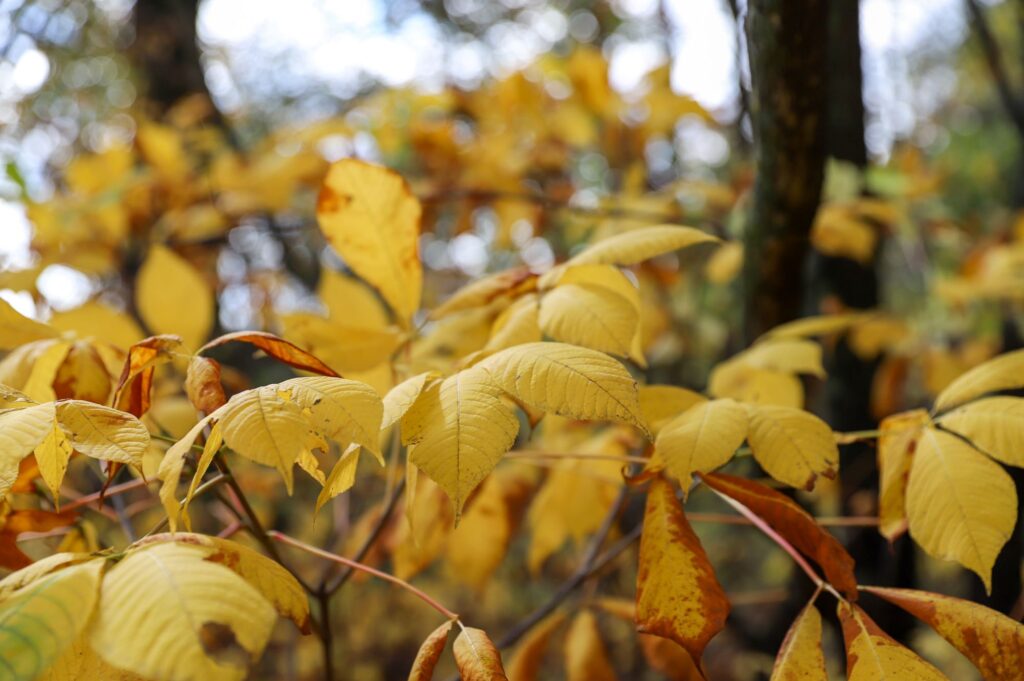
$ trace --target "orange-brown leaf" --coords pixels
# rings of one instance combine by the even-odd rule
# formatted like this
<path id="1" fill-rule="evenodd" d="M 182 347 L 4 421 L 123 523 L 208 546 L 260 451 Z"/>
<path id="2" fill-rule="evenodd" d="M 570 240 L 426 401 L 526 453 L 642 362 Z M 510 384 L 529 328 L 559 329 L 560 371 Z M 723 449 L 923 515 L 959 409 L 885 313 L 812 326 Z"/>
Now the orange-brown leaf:
<path id="1" fill-rule="evenodd" d="M 200 355 L 213 348 L 232 342 L 243 342 L 254 346 L 281 362 L 298 369 L 332 377 L 339 377 L 339 374 L 313 355 L 297 346 L 293 343 L 270 333 L 259 331 L 241 331 L 226 334 L 214 339 L 203 346 L 196 354 Z"/>
<path id="2" fill-rule="evenodd" d="M 847 681 L 942 681 L 948 679 L 940 671 L 908 649 L 901 645 L 881 630 L 875 622 L 855 604 L 840 600 L 838 608 L 847 655 Z"/>
<path id="3" fill-rule="evenodd" d="M 739 502 L 764 520 L 798 550 L 817 562 L 825 573 L 826 579 L 849 599 L 857 600 L 857 583 L 854 574 L 854 560 L 840 543 L 795 502 L 781 493 L 761 484 L 739 477 L 722 474 L 708 474 L 703 476 L 705 484 Z"/>
<path id="4" fill-rule="evenodd" d="M 24 510 L 12 511 L 1 521 L 2 527 L 0 531 L 0 567 L 13 570 L 21 569 L 34 561 L 21 551 L 17 545 L 18 535 L 25 532 L 44 532 L 71 524 L 77 516 L 71 512 L 57 513 L 46 510 Z"/>
<path id="5" fill-rule="evenodd" d="M 434 670 L 440 657 L 446 646 L 450 630 L 454 623 L 452 619 L 437 627 L 424 641 L 419 648 L 407 681 L 430 681 L 433 677 Z"/>
<path id="6" fill-rule="evenodd" d="M 133 345 L 129 349 L 112 402 L 114 407 L 139 417 L 148 411 L 151 401 L 151 392 L 154 370 L 157 365 L 168 362 L 172 359 L 172 354 L 182 346 L 182 338 L 175 335 L 158 335 L 149 337 Z"/>
<path id="7" fill-rule="evenodd" d="M 484 631 L 480 629 L 465 627 L 458 636 L 455 641 L 453 650 L 457 667 L 464 681 L 507 681 L 498 650 Z"/>
<path id="8" fill-rule="evenodd" d="M 221 366 L 217 361 L 196 355 L 191 358 L 188 366 L 185 384 L 186 393 L 193 406 L 199 411 L 205 414 L 209 414 L 225 404 L 227 400 L 221 380 Z"/>
<path id="9" fill-rule="evenodd" d="M 637 586 L 636 622 L 638 631 L 672 639 L 684 647 L 698 663 L 705 646 L 724 626 L 729 610 L 728 600 L 698 539 L 688 522 L 671 484 L 659 477 L 653 481 L 648 492 L 640 547 Z"/>
<path id="10" fill-rule="evenodd" d="M 926 623 L 975 664 L 987 681 L 1011 681 L 1019 678 L 1024 668 L 1024 625 L 1000 613 L 970 601 L 918 590 L 869 587 L 866 590 L 900 607 Z"/>

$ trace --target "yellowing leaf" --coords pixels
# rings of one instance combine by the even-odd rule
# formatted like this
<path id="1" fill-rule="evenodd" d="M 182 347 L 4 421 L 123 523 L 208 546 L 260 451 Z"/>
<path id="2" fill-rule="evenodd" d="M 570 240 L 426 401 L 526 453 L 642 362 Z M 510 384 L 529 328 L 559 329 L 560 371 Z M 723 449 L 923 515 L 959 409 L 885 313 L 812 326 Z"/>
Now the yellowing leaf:
<path id="1" fill-rule="evenodd" d="M 565 620 L 565 612 L 557 611 L 531 628 L 524 636 L 509 660 L 507 674 L 510 681 L 536 681 L 548 643 L 553 633 Z"/>
<path id="2" fill-rule="evenodd" d="M 225 566 L 206 560 L 213 551 L 208 547 L 179 543 L 161 543 L 144 546 L 132 551 L 107 572 L 102 585 L 99 610 L 90 630 L 90 644 L 106 662 L 145 677 L 180 681 L 243 680 L 267 643 L 275 620 L 275 612 L 270 603 L 247 581 Z"/>
<path id="3" fill-rule="evenodd" d="M 454 623 L 453 621 L 447 621 L 438 627 L 422 642 L 414 661 L 407 681 L 431 681 L 437 663 L 446 646 L 450 631 Z"/>
<path id="4" fill-rule="evenodd" d="M 521 345 L 502 351 L 486 359 L 478 365 L 487 371 L 500 387 L 518 400 L 535 409 L 583 420 L 607 420 L 620 422 L 644 428 L 639 406 L 636 383 L 623 366 L 608 356 L 596 351 L 566 344 L 541 342 Z"/>
<path id="5" fill-rule="evenodd" d="M 804 339 L 769 338 L 756 342 L 752 347 L 733 358 L 733 361 L 739 360 L 755 368 L 786 372 L 810 374 L 820 378 L 826 376 L 822 363 L 822 348 L 817 342 Z"/>
<path id="6" fill-rule="evenodd" d="M 736 278 L 743 264 L 743 247 L 741 242 L 728 242 L 716 250 L 707 261 L 704 270 L 706 278 L 713 283 L 721 285 L 728 284 Z"/>
<path id="7" fill-rule="evenodd" d="M 139 313 L 149 330 L 156 334 L 178 334 L 188 348 L 198 348 L 208 336 L 214 322 L 214 301 L 213 294 L 203 277 L 188 262 L 166 247 L 155 243 L 151 248 L 139 271 L 136 286 L 136 303 Z"/>
<path id="8" fill-rule="evenodd" d="M 640 547 L 637 580 L 636 622 L 638 631 L 668 638 L 683 646 L 695 661 L 699 661 L 706 645 L 724 626 L 729 610 L 729 604 L 699 541 L 689 524 L 670 484 L 662 479 L 654 479 L 648 492 Z"/>
<path id="9" fill-rule="evenodd" d="M 424 392 L 402 419 L 402 436 L 405 444 L 415 444 L 408 459 L 433 479 L 452 500 L 458 517 L 471 491 L 486 477 L 512 445 L 519 430 L 519 422 L 513 410 L 502 400 L 501 391 L 490 379 L 489 375 L 477 367 L 455 374 Z"/>
<path id="10" fill-rule="evenodd" d="M 411 377 L 391 389 L 383 398 L 383 416 L 381 426 L 382 430 L 390 427 L 399 421 L 408 411 L 419 397 L 427 383 L 441 376 L 435 372 L 425 372 Z"/>
<path id="11" fill-rule="evenodd" d="M 569 260 L 565 265 L 572 266 L 594 264 L 609 264 L 623 266 L 633 265 L 656 256 L 675 251 L 699 243 L 720 241 L 715 236 L 694 228 L 672 225 L 660 225 L 628 231 L 597 242 Z"/>
<path id="12" fill-rule="evenodd" d="M 354 485 L 361 448 L 357 445 L 352 445 L 341 455 L 324 482 L 324 485 L 316 500 L 314 513 L 318 512 L 327 501 L 349 490 Z"/>
<path id="13" fill-rule="evenodd" d="M 868 315 L 864 313 L 849 313 L 833 315 L 813 316 L 798 319 L 775 327 L 767 333 L 765 337 L 784 338 L 801 338 L 839 333 L 845 331 L 856 324 L 864 320 Z"/>
<path id="14" fill-rule="evenodd" d="M 706 401 L 706 397 L 694 391 L 671 385 L 641 385 L 639 389 L 639 401 L 641 412 L 649 431 L 656 435 L 666 423 L 696 405 Z"/>
<path id="15" fill-rule="evenodd" d="M 1017 517 L 1017 495 L 1012 479 L 1001 467 L 954 435 L 927 426 L 922 432 L 914 455 L 906 497 L 909 530 L 912 538 L 931 556 L 942 559 L 955 560 L 979 575 L 988 590 L 991 585 L 991 569 L 997 555 L 1012 533 Z"/>
<path id="16" fill-rule="evenodd" d="M 102 679 L 102 681 L 150 681 L 134 673 L 112 667 L 98 656 L 88 643 L 88 632 L 85 632 L 69 645 L 64 652 L 44 674 L 37 678 L 37 681 L 79 681 L 85 679 Z"/>
<path id="17" fill-rule="evenodd" d="M 44 324 L 35 321 L 22 315 L 13 308 L 6 300 L 0 299 L 0 349 L 9 350 L 21 345 L 35 341 L 52 338 L 58 335 L 55 330 Z"/>
<path id="18" fill-rule="evenodd" d="M 256 347 L 275 359 L 300 370 L 307 371 L 330 377 L 338 377 L 337 373 L 315 356 L 308 353 L 289 341 L 270 333 L 259 331 L 241 331 L 222 335 L 206 343 L 196 354 L 201 354 L 210 349 L 232 342 L 244 342 Z"/>
<path id="19" fill-rule="evenodd" d="M 344 159 L 332 165 L 324 181 L 317 204 L 317 216 L 320 227 L 327 239 L 357 275 L 377 288 L 403 324 L 408 325 L 420 303 L 422 272 L 418 250 L 421 207 L 400 175 L 388 169 L 352 159 Z"/>
<path id="20" fill-rule="evenodd" d="M 947 676 L 884 633 L 858 606 L 841 601 L 838 608 L 847 654 L 847 681 L 945 681 Z"/>
<path id="21" fill-rule="evenodd" d="M 293 338 L 299 344 L 345 374 L 372 369 L 387 361 L 403 341 L 397 327 L 364 328 L 344 325 L 316 315 L 305 313 L 293 313 L 281 316 L 285 335 Z"/>
<path id="22" fill-rule="evenodd" d="M 454 654 L 458 670 L 464 681 L 507 681 L 502 664 L 499 652 L 483 630 L 469 627 L 464 627 L 456 639 L 454 645 Z"/>
<path id="23" fill-rule="evenodd" d="M 227 400 L 221 380 L 221 365 L 214 360 L 198 356 L 194 356 L 190 358 L 186 376 L 185 388 L 189 401 L 196 410 L 204 414 L 209 414 L 225 404 Z"/>
<path id="24" fill-rule="evenodd" d="M 882 535 L 892 541 L 906 530 L 906 507 L 905 500 L 907 484 L 914 452 L 922 429 L 930 420 L 926 410 L 912 410 L 887 417 L 881 422 L 878 449 L 879 487 L 879 528 Z"/>
<path id="25" fill-rule="evenodd" d="M 975 401 L 958 408 L 942 417 L 940 421 L 944 428 L 956 432 L 971 441 L 976 447 L 999 461 L 1016 466 L 1024 466 L 1024 399 L 1013 397 L 992 397 Z"/>
<path id="26" fill-rule="evenodd" d="M 13 681 L 32 681 L 41 675 L 78 636 L 91 618 L 96 601 L 103 560 L 95 560 L 84 564 L 65 568 L 41 579 L 0 604 L 0 660 L 3 660 L 4 678 Z"/>
<path id="27" fill-rule="evenodd" d="M 1024 349 L 1000 355 L 966 372 L 952 382 L 937 396 L 934 406 L 935 411 L 946 411 L 988 393 L 1024 387 Z"/>
<path id="28" fill-rule="evenodd" d="M 541 298 L 539 314 L 540 327 L 545 334 L 553 339 L 623 356 L 629 355 L 639 318 L 636 306 L 627 299 L 608 288 L 587 283 L 561 283 Z"/>
<path id="29" fill-rule="evenodd" d="M 31 367 L 27 380 L 22 387 L 22 391 L 30 398 L 37 402 L 49 402 L 56 399 L 56 394 L 53 388 L 54 381 L 61 366 L 67 357 L 73 344 L 57 340 L 51 344 L 39 353 Z"/>
<path id="30" fill-rule="evenodd" d="M 583 610 L 576 615 L 571 624 L 566 635 L 565 646 L 565 664 L 567 681 L 613 681 L 617 678 L 600 635 L 596 618 L 590 610 Z"/>
<path id="31" fill-rule="evenodd" d="M 722 398 L 728 397 L 744 403 L 788 407 L 798 409 L 803 406 L 804 398 L 803 386 L 798 378 L 790 373 L 754 367 L 741 361 L 730 360 L 716 365 L 709 378 L 708 392 L 715 397 Z"/>
<path id="32" fill-rule="evenodd" d="M 503 271 L 472 281 L 458 290 L 443 303 L 435 308 L 431 314 L 432 318 L 437 319 L 456 312 L 487 305 L 498 297 L 526 284 L 536 278 L 527 267 L 518 267 Z"/>
<path id="33" fill-rule="evenodd" d="M 145 335 L 133 318 L 124 312 L 95 301 L 90 301 L 76 308 L 67 311 L 55 313 L 49 321 L 50 326 L 61 331 L 73 331 L 77 337 L 85 339 L 90 338 L 106 342 L 124 351 L 135 343 L 143 339 Z"/>
<path id="34" fill-rule="evenodd" d="M 43 440 L 35 449 L 35 456 L 39 469 L 40 475 L 51 491 L 54 500 L 59 502 L 61 481 L 62 482 L 73 450 L 71 445 L 56 419 L 56 410 L 51 426 Z"/>
<path id="35" fill-rule="evenodd" d="M 323 269 L 318 286 L 318 295 L 328 310 L 329 318 L 343 325 L 364 329 L 383 329 L 390 325 L 387 310 L 370 287 L 358 280 L 329 269 Z"/>
<path id="36" fill-rule="evenodd" d="M 996 681 L 1009 681 L 1018 677 L 1024 665 L 1024 625 L 1003 614 L 969 601 L 919 590 L 867 587 L 868 591 L 900 607 L 926 623 L 974 663 L 985 679 Z"/>
<path id="37" fill-rule="evenodd" d="M 489 353 L 524 343 L 539 342 L 542 337 L 539 319 L 540 302 L 537 295 L 530 293 L 521 297 L 500 313 L 495 320 L 488 340 L 484 350 Z"/>
<path id="38" fill-rule="evenodd" d="M 663 462 L 669 473 L 679 481 L 685 495 L 690 483 L 693 472 L 708 472 L 721 466 L 730 460 L 747 435 L 747 415 L 744 407 L 729 399 L 720 399 L 697 404 L 667 423 L 658 434 L 655 445 L 657 458 Z"/>
<path id="39" fill-rule="evenodd" d="M 786 635 L 775 662 L 770 681 L 828 681 L 822 644 L 822 624 L 820 614 L 813 604 L 808 604 L 798 616 Z"/>
<path id="40" fill-rule="evenodd" d="M 808 490 L 813 489 L 819 474 L 831 479 L 835 477 L 839 459 L 837 446 L 832 431 L 823 421 L 806 411 L 786 407 L 759 406 L 748 408 L 749 420 L 748 440 L 755 459 L 773 478 L 791 486 Z"/>
<path id="41" fill-rule="evenodd" d="M 318 432 L 342 445 L 353 443 L 359 444 L 375 455 L 383 466 L 383 460 L 379 452 L 379 433 L 383 410 L 382 402 L 375 390 L 361 382 L 339 378 L 314 376 L 290 379 L 278 384 L 279 391 L 290 394 L 290 399 L 302 407 Z"/>

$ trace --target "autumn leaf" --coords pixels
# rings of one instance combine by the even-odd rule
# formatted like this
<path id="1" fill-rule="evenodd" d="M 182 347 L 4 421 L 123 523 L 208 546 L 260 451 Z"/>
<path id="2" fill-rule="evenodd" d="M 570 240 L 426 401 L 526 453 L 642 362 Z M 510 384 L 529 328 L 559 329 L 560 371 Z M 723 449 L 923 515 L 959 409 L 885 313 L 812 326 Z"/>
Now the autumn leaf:
<path id="1" fill-rule="evenodd" d="M 1024 667 L 1024 625 L 1001 613 L 970 601 L 919 590 L 872 587 L 864 587 L 867 591 L 900 607 L 925 622 L 970 660 L 988 681 L 1010 681 L 1017 678 Z"/>
<path id="2" fill-rule="evenodd" d="M 561 343 L 541 342 L 521 345 L 504 350 L 486 359 L 478 365 L 489 373 L 498 386 L 520 401 L 536 409 L 582 420 L 610 420 L 644 428 L 637 395 L 637 384 L 622 365 L 606 355 L 597 351 Z"/>
<path id="3" fill-rule="evenodd" d="M 730 460 L 747 435 L 747 413 L 743 406 L 729 399 L 720 399 L 697 404 L 664 425 L 658 434 L 655 444 L 656 458 L 664 463 L 670 474 L 678 480 L 686 496 L 693 472 L 708 472 L 721 466 Z"/>
<path id="4" fill-rule="evenodd" d="M 422 642 L 414 661 L 407 681 L 431 681 L 437 663 L 447 644 L 449 633 L 454 623 L 451 619 L 438 627 Z"/>
<path id="5" fill-rule="evenodd" d="M 661 429 L 668 422 L 694 406 L 707 400 L 706 396 L 691 390 L 671 385 L 640 385 L 639 390 L 639 402 L 642 415 L 647 428 L 652 434 L 657 435 Z"/>
<path id="6" fill-rule="evenodd" d="M 906 531 L 906 489 L 914 453 L 923 427 L 931 421 L 926 410 L 912 410 L 887 417 L 881 423 L 878 445 L 879 493 L 879 530 L 890 542 Z"/>
<path id="7" fill-rule="evenodd" d="M 937 669 L 883 632 L 857 605 L 840 600 L 838 608 L 847 654 L 847 681 L 945 681 L 946 677 Z"/>
<path id="8" fill-rule="evenodd" d="M 974 446 L 990 456 L 1004 463 L 1015 466 L 1024 466 L 1024 399 L 1013 397 L 990 397 L 975 401 L 958 408 L 942 416 L 939 421 L 943 427 L 962 436 L 971 442 Z"/>
<path id="9" fill-rule="evenodd" d="M 683 646 L 695 661 L 699 661 L 706 645 L 724 626 L 730 609 L 728 600 L 696 535 L 691 528 L 670 483 L 656 477 L 648 491 L 640 549 L 637 579 L 636 620 L 638 631 L 668 638 Z"/>
<path id="10" fill-rule="evenodd" d="M 529 289 L 536 278 L 528 267 L 523 266 L 501 271 L 497 273 L 473 280 L 458 290 L 440 305 L 434 308 L 431 313 L 431 318 L 436 319 L 458 312 L 487 305 L 500 296 L 521 289 Z"/>
<path id="11" fill-rule="evenodd" d="M 201 355 L 211 349 L 233 342 L 240 342 L 249 344 L 263 351 L 268 355 L 279 361 L 297 369 L 331 377 L 339 377 L 336 372 L 313 355 L 300 348 L 293 343 L 270 333 L 259 331 L 241 331 L 223 335 L 210 341 L 197 350 L 196 354 Z"/>
<path id="12" fill-rule="evenodd" d="M 804 401 L 804 391 L 800 379 L 792 373 L 755 367 L 739 360 L 730 360 L 716 365 L 709 377 L 707 392 L 714 397 L 727 398 L 754 405 L 771 405 L 797 409 L 802 408 Z"/>
<path id="13" fill-rule="evenodd" d="M 775 662 L 770 681 L 829 681 L 822 646 L 822 626 L 821 615 L 811 602 L 799 614 L 786 635 Z"/>
<path id="14" fill-rule="evenodd" d="M 566 617 L 564 612 L 556 611 L 532 627 L 523 637 L 515 651 L 509 659 L 507 674 L 510 681 L 536 681 L 547 649 L 551 638 L 556 630 L 562 625 Z"/>
<path id="15" fill-rule="evenodd" d="M 189 400 L 196 410 L 204 414 L 212 413 L 225 404 L 227 400 L 221 380 L 221 365 L 213 359 L 197 356 L 191 356 L 186 374 L 185 390 Z"/>
<path id="16" fill-rule="evenodd" d="M 574 618 L 566 634 L 564 654 L 567 681 L 615 681 L 617 677 L 610 661 L 599 631 L 596 618 L 590 610 L 582 610 Z"/>
<path id="17" fill-rule="evenodd" d="M 75 522 L 76 516 L 73 512 L 57 513 L 43 510 L 31 509 L 12 510 L 8 502 L 0 502 L 0 567 L 11 570 L 21 570 L 32 564 L 33 560 L 21 551 L 17 542 L 20 535 L 26 532 L 45 532 L 60 527 L 65 527 Z M 6 578 L 0 585 L 0 599 L 4 597 L 3 585 L 10 584 Z"/>
<path id="18" fill-rule="evenodd" d="M 318 513 L 323 506 L 331 499 L 351 489 L 355 482 L 356 473 L 358 466 L 361 446 L 353 444 L 348 447 L 341 455 L 324 481 L 322 489 L 315 502 L 314 513 Z"/>
<path id="19" fill-rule="evenodd" d="M 715 237 L 696 228 L 673 225 L 659 225 L 627 231 L 597 242 L 569 260 L 567 266 L 606 264 L 625 266 L 633 265 L 656 256 L 685 248 L 700 243 L 720 241 Z"/>
<path id="20" fill-rule="evenodd" d="M 713 489 L 739 502 L 757 515 L 801 552 L 819 564 L 823 570 L 827 580 L 848 598 L 857 600 L 857 583 L 854 574 L 854 560 L 840 543 L 794 501 L 785 495 L 762 484 L 739 477 L 718 473 L 702 475 L 703 482 Z"/>
<path id="21" fill-rule="evenodd" d="M 1024 381 L 1021 377 L 1024 373 L 1024 349 L 1000 355 L 971 369 L 957 378 L 942 390 L 935 400 L 934 411 L 943 412 L 989 393 L 1024 387 Z"/>
<path id="22" fill-rule="evenodd" d="M 541 299 L 539 310 L 539 322 L 541 330 L 553 340 L 570 343 L 621 356 L 629 354 L 638 319 L 636 308 L 626 299 L 607 288 L 581 283 L 561 284 L 545 294 Z"/>
<path id="23" fill-rule="evenodd" d="M 1012 533 L 1017 517 L 1017 495 L 1012 479 L 1000 466 L 956 436 L 932 427 L 925 427 L 922 432 L 913 459 L 906 495 L 908 525 L 911 536 L 928 554 L 939 559 L 954 560 L 975 572 L 982 580 L 988 591 L 991 587 L 991 571 L 997 555 Z"/>
<path id="24" fill-rule="evenodd" d="M 420 304 L 422 273 L 418 250 L 421 207 L 402 177 L 388 169 L 352 159 L 344 159 L 332 165 L 324 181 L 317 204 L 317 218 L 321 229 L 330 243 L 357 275 L 377 288 L 403 324 L 407 326 Z"/>
<path id="25" fill-rule="evenodd" d="M 766 405 L 748 407 L 749 427 L 747 438 L 754 457 L 767 473 L 777 480 L 797 488 L 812 490 L 818 477 L 822 475 L 830 479 L 835 477 L 839 460 L 838 449 L 831 429 L 821 420 L 808 412 L 799 409 Z"/>
<path id="26" fill-rule="evenodd" d="M 148 411 L 151 403 L 151 392 L 155 367 L 171 361 L 182 345 L 182 337 L 174 335 L 151 336 L 130 346 L 111 404 L 117 408 L 137 416 L 141 416 Z"/>
<path id="27" fill-rule="evenodd" d="M 153 244 L 138 273 L 135 295 L 136 304 L 139 313 L 149 330 L 156 334 L 176 334 L 181 336 L 187 349 L 196 348 L 207 338 L 213 325 L 215 305 L 213 293 L 200 273 L 188 262 L 168 248 L 159 244 Z"/>
<path id="28" fill-rule="evenodd" d="M 468 627 L 463 627 L 454 644 L 454 654 L 457 667 L 464 681 L 507 681 L 498 650 L 484 631 L 480 629 Z"/>
<path id="29" fill-rule="evenodd" d="M 420 396 L 428 383 L 441 377 L 437 372 L 424 372 L 408 378 L 392 388 L 383 398 L 383 416 L 381 426 L 382 430 L 390 427 L 399 421 L 408 411 Z"/>
<path id="30" fill-rule="evenodd" d="M 0 349 L 7 350 L 35 341 L 53 338 L 59 335 L 57 331 L 47 325 L 35 321 L 19 313 L 5 300 L 0 299 Z"/>
<path id="31" fill-rule="evenodd" d="M 405 444 L 414 445 L 408 459 L 433 479 L 453 501 L 458 519 L 471 491 L 486 477 L 512 445 L 519 430 L 519 421 L 511 407 L 503 401 L 500 388 L 492 382 L 489 373 L 476 367 L 455 374 L 425 391 L 402 418 L 402 437 Z"/>

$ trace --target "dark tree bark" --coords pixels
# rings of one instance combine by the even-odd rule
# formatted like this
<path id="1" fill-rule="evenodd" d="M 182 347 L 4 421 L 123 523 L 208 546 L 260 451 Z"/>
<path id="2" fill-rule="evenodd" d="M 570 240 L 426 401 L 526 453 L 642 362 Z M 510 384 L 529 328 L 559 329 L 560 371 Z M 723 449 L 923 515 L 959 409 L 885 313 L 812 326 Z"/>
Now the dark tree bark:
<path id="1" fill-rule="evenodd" d="M 745 238 L 744 293 L 745 338 L 748 342 L 778 324 L 801 316 L 810 231 L 819 204 L 825 161 L 825 87 L 828 4 L 823 0 L 751 0 L 748 6 L 747 31 L 753 91 L 751 108 L 756 154 L 756 180 Z"/>
<path id="2" fill-rule="evenodd" d="M 201 63 L 196 31 L 196 22 L 199 0 L 137 0 L 134 11 L 135 39 L 130 49 L 130 56 L 137 70 L 147 99 L 162 113 L 183 98 L 197 93 L 209 96 Z"/>
<path id="3" fill-rule="evenodd" d="M 862 168 L 867 164 L 867 156 L 864 133 L 864 113 L 859 11 L 859 0 L 832 0 L 829 5 L 827 60 L 828 75 L 827 84 L 827 108 L 826 143 L 828 155 L 833 158 L 850 162 Z"/>

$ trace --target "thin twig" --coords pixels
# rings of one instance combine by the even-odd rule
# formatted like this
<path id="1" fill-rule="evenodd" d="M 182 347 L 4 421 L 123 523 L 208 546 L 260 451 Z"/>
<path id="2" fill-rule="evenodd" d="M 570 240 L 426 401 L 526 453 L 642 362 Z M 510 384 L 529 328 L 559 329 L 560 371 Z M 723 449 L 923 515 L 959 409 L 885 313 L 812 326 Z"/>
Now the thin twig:
<path id="1" fill-rule="evenodd" d="M 141 479 L 137 479 L 109 487 L 105 493 L 101 491 L 80 497 L 69 503 L 65 504 L 61 507 L 63 511 L 70 511 L 87 505 L 102 498 L 112 497 L 130 491 L 148 486 L 149 481 Z"/>
<path id="2" fill-rule="evenodd" d="M 979 39 L 985 59 L 1003 105 L 1021 137 L 1024 138 L 1024 105 L 1013 91 L 1007 71 L 1003 62 L 1000 47 L 990 27 L 984 11 L 976 0 L 965 0 L 965 4 Z"/>
<path id="3" fill-rule="evenodd" d="M 447 618 L 453 620 L 458 619 L 458 615 L 421 590 L 402 579 L 353 560 L 323 550 L 308 544 L 276 530 L 271 530 L 266 534 L 272 539 L 289 545 L 316 556 L 343 564 L 353 569 L 372 575 L 396 585 L 415 595 Z"/>

